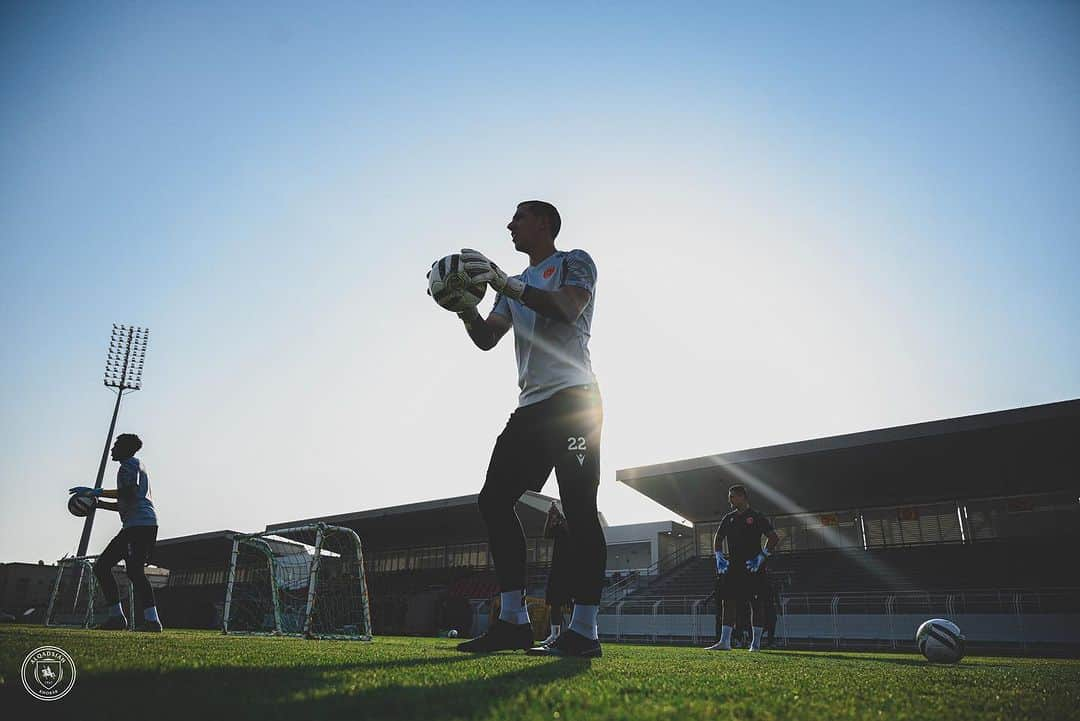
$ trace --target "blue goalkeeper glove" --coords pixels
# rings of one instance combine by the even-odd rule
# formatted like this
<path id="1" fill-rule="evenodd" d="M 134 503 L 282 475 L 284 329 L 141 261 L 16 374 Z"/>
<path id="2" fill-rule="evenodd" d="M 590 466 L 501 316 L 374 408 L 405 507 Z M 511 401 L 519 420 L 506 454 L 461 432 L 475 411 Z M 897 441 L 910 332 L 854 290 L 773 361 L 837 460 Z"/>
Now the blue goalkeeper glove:
<path id="1" fill-rule="evenodd" d="M 81 495 L 90 495 L 95 497 L 99 497 L 102 495 L 103 489 L 80 486 L 81 487 L 74 487 L 69 489 L 69 493 Z"/>
<path id="2" fill-rule="evenodd" d="M 723 552 L 718 550 L 719 551 L 715 551 L 716 565 L 717 572 L 722 575 L 726 573 L 729 568 L 729 562 L 724 555 Z"/>
<path id="3" fill-rule="evenodd" d="M 769 554 L 763 549 L 757 556 L 752 559 L 747 561 L 745 565 L 748 571 L 755 573 L 759 570 Z"/>

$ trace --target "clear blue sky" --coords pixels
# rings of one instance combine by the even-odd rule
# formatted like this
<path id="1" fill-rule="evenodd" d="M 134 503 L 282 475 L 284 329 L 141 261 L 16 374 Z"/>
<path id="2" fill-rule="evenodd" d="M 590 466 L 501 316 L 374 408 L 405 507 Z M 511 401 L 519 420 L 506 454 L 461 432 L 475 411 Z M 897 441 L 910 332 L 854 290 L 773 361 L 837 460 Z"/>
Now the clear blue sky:
<path id="1" fill-rule="evenodd" d="M 64 510 L 67 486 L 93 481 L 112 403 L 100 380 L 111 322 L 151 327 L 144 390 L 127 399 L 118 428 L 143 435 L 164 537 L 223 528 L 260 530 L 266 523 L 475 492 L 517 391 L 510 338 L 488 355 L 471 348 L 456 320 L 424 295 L 424 273 L 432 260 L 465 245 L 482 249 L 507 268 L 525 267 L 503 228 L 518 200 L 541 197 L 558 205 L 565 219 L 559 246 L 587 248 L 600 267 L 592 355 L 606 403 L 601 509 L 613 523 L 669 518 L 671 514 L 613 481 L 619 467 L 1080 396 L 1080 7 L 1071 3 L 848 3 L 739 5 L 628 3 L 462 6 L 117 2 L 86 7 L 76 3 L 9 3 L 0 10 L 0 364 L 5 383 L 0 391 L 0 560 L 52 560 L 75 546 L 81 524 Z M 102 515 L 91 548 L 98 551 L 117 526 L 116 516 Z"/>

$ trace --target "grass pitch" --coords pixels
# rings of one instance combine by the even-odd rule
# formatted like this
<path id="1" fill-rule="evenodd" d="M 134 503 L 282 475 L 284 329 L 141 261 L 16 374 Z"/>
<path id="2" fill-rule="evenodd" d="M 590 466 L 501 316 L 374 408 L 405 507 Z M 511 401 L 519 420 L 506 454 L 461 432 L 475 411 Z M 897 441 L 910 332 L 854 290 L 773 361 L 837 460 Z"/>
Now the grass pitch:
<path id="1" fill-rule="evenodd" d="M 421 719 L 428 721 L 459 719 L 574 721 L 597 720 L 792 719 L 1080 719 L 1080 660 L 969 657 L 957 666 L 934 666 L 913 655 L 773 651 L 710 653 L 697 649 L 606 644 L 603 658 L 590 661 L 528 658 L 519 652 L 473 657 L 453 651 L 456 640 L 383 637 L 372 643 L 233 637 L 202 631 L 168 631 L 160 635 L 11 626 L 0 628 L 0 704 L 6 718 L 113 718 L 226 720 L 255 719 Z M 72 654 L 79 672 L 74 689 L 58 702 L 33 701 L 22 688 L 19 668 L 25 655 L 40 645 L 57 645 Z"/>

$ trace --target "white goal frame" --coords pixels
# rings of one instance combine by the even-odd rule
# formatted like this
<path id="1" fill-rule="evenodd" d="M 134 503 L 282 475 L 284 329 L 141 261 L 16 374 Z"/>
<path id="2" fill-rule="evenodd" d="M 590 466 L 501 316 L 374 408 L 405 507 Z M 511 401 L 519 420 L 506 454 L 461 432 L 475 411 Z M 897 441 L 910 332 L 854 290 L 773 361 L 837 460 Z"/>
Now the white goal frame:
<path id="1" fill-rule="evenodd" d="M 98 589 L 97 577 L 94 572 L 94 563 L 99 556 L 70 556 L 57 560 L 57 572 L 50 595 L 44 622 L 46 627 L 73 627 L 89 629 L 95 624 L 94 599 Z M 75 595 L 76 604 L 79 594 L 85 591 L 88 600 L 84 617 L 80 623 L 62 623 L 54 621 L 54 613 L 64 574 L 79 574 Z M 136 622 L 134 587 L 129 581 L 127 585 L 128 608 L 127 620 L 129 629 L 133 630 Z M 114 569 L 109 569 L 111 574 Z"/>
<path id="2" fill-rule="evenodd" d="M 289 636 L 313 639 L 327 639 L 371 641 L 373 637 L 370 616 L 370 605 L 366 581 L 361 539 L 354 530 L 347 527 L 317 523 L 252 534 L 238 534 L 234 536 L 229 567 L 225 600 L 222 617 L 222 634 Z M 319 602 L 317 584 L 325 539 L 331 534 L 340 534 L 355 548 L 358 584 L 358 598 L 362 610 L 361 621 L 363 626 L 356 635 L 319 633 L 312 630 L 312 622 Z M 303 630 L 298 633 L 283 630 L 282 611 L 277 585 L 277 558 L 266 538 L 281 537 L 300 533 L 315 533 L 314 553 L 310 566 Z M 270 595 L 273 609 L 274 629 L 267 631 L 246 631 L 230 630 L 229 624 L 239 553 L 243 545 L 253 548 L 266 558 L 269 572 Z"/>

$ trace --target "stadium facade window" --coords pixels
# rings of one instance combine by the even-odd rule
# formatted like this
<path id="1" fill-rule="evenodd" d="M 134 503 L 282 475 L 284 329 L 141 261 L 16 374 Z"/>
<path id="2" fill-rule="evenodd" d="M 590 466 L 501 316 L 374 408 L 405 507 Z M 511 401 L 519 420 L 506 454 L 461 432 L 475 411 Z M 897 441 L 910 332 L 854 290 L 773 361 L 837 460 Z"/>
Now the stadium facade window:
<path id="1" fill-rule="evenodd" d="M 969 539 L 974 540 L 1043 536 L 1075 535 L 1080 532 L 1080 505 L 1075 493 L 1062 492 L 1056 493 L 966 500 L 961 511 L 965 515 Z"/>
<path id="2" fill-rule="evenodd" d="M 719 525 L 717 522 L 694 524 L 694 531 L 696 551 L 699 556 L 708 557 L 712 557 L 713 553 L 713 538 Z"/>
<path id="3" fill-rule="evenodd" d="M 387 573 L 450 567 L 457 568 L 488 569 L 492 564 L 487 543 L 469 543 L 439 546 L 433 546 L 370 552 L 367 555 L 366 563 L 369 570 L 374 573 Z M 528 547 L 529 563 L 550 563 L 551 545 L 549 541 L 532 539 Z"/>
<path id="4" fill-rule="evenodd" d="M 863 548 L 862 530 L 858 511 L 848 510 L 817 513 L 783 515 L 773 517 L 772 522 L 781 540 L 776 551 L 783 552 L 818 550 L 833 548 Z"/>
<path id="5" fill-rule="evenodd" d="M 893 547 L 952 542 L 959 542 L 963 540 L 956 502 L 865 509 L 862 513 L 867 533 L 867 545 L 871 548 Z"/>

